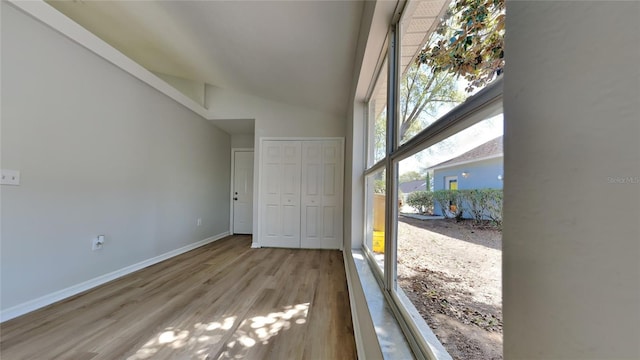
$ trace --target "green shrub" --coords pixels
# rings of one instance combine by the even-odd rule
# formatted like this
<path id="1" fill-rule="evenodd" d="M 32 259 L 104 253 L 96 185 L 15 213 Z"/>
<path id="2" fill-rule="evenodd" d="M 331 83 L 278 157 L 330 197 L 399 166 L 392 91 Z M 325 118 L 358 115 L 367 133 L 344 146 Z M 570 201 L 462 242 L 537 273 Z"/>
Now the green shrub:
<path id="1" fill-rule="evenodd" d="M 433 192 L 433 199 L 435 206 L 436 204 L 446 218 L 455 218 L 458 220 L 462 219 L 464 213 L 470 214 L 475 223 L 481 223 L 483 220 L 490 219 L 499 229 L 502 225 L 502 203 L 503 193 L 501 189 L 473 189 L 469 190 L 440 190 Z"/>
<path id="2" fill-rule="evenodd" d="M 498 228 L 502 228 L 503 203 L 503 191 L 498 189 L 488 189 L 487 210 L 487 216 Z"/>
<path id="3" fill-rule="evenodd" d="M 461 219 L 464 210 L 462 204 L 462 198 L 458 190 L 440 190 L 433 192 L 434 200 L 437 202 L 442 214 L 447 218 L 452 218 Z"/>
<path id="4" fill-rule="evenodd" d="M 443 216 L 447 217 L 447 213 L 449 209 L 449 199 L 450 197 L 449 190 L 438 190 L 433 192 L 434 203 L 439 207 L 440 211 L 440 212 Z"/>
<path id="5" fill-rule="evenodd" d="M 433 209 L 434 201 L 432 192 L 424 191 L 417 191 L 410 193 L 407 197 L 407 204 L 415 209 L 418 213 L 432 213 Z"/>
<path id="6" fill-rule="evenodd" d="M 473 219 L 476 224 L 480 224 L 484 219 L 487 215 L 488 208 L 491 195 L 490 189 L 473 189 L 471 190 L 465 190 L 461 191 L 462 195 L 463 195 L 465 207 L 471 215 Z"/>

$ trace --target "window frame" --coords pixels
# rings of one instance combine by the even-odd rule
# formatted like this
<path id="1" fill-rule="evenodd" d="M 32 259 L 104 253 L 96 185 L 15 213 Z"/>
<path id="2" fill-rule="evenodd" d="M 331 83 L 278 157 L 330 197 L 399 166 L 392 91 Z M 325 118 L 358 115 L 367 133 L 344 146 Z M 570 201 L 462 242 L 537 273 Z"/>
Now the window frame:
<path id="1" fill-rule="evenodd" d="M 366 165 L 365 174 L 376 172 L 372 168 L 377 168 L 384 165 L 385 159 L 388 152 L 389 142 L 386 143 L 385 155 L 386 156 L 376 162 L 375 157 L 375 114 L 372 118 L 370 103 L 375 94 L 376 87 L 383 75 L 383 71 L 385 68 L 385 64 L 389 55 L 389 40 L 391 29 L 390 29 L 386 37 L 375 67 L 374 75 L 369 86 L 365 100 L 366 111 L 365 118 L 365 131 L 366 135 L 365 142 L 365 163 Z M 387 74 L 387 127 L 389 122 L 389 113 L 388 109 L 389 95 L 388 89 L 390 82 Z"/>
<path id="2" fill-rule="evenodd" d="M 390 26 L 385 45 L 378 60 L 377 70 L 370 86 L 367 100 L 366 125 L 366 168 L 363 173 L 365 179 L 371 175 L 382 170 L 386 170 L 385 239 L 384 272 L 378 267 L 372 250 L 363 242 L 362 250 L 380 286 L 387 301 L 416 357 L 420 359 L 429 359 L 450 358 L 444 348 L 411 302 L 397 284 L 397 248 L 398 188 L 398 168 L 400 161 L 410 157 L 425 149 L 482 121 L 495 115 L 502 113 L 503 83 L 502 75 L 439 118 L 437 120 L 401 145 L 398 132 L 400 80 L 401 76 L 399 67 L 401 35 L 397 30 L 401 25 L 402 16 Z M 387 61 L 387 142 L 384 158 L 372 164 L 375 147 L 374 127 L 368 105 Z M 363 229 L 363 239 L 367 238 L 369 211 L 369 206 L 365 206 L 365 223 Z M 364 189 L 366 199 L 367 185 Z"/>
<path id="3" fill-rule="evenodd" d="M 386 262 L 386 252 L 383 259 L 384 263 L 382 268 L 379 266 L 374 254 L 373 249 L 368 248 L 368 241 L 370 236 L 373 240 L 373 221 L 374 213 L 365 212 L 363 239 L 364 239 L 362 248 L 370 266 L 372 269 L 376 279 L 381 287 L 384 288 L 384 284 L 383 279 L 385 270 L 384 265 Z M 365 209 L 374 209 L 373 198 L 373 193 L 370 200 L 368 192 L 370 187 L 369 182 L 369 178 L 374 176 L 377 173 L 385 170 L 384 162 L 382 161 L 370 169 L 369 173 L 364 175 L 364 182 L 365 186 L 364 191 Z M 372 234 L 368 234 L 369 229 L 372 229 Z M 385 230 L 385 248 L 386 246 L 386 232 Z M 386 227 L 386 214 L 385 212 L 385 225 Z M 385 210 L 386 212 L 386 201 L 385 203 Z"/>

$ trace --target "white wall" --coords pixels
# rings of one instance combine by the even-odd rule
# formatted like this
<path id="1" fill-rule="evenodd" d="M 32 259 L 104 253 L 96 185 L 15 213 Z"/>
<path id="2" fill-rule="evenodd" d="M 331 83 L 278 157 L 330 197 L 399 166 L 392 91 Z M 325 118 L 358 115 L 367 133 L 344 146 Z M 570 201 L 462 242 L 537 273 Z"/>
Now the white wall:
<path id="1" fill-rule="evenodd" d="M 505 124 L 505 182 L 503 258 L 504 268 L 504 350 L 506 359 L 640 359 L 640 186 L 640 21 L 640 2 L 556 2 L 508 1 L 507 6 L 507 32 L 504 96 Z M 622 184 L 610 179 L 624 176 Z"/>
<path id="2" fill-rule="evenodd" d="M 335 137 L 344 136 L 345 130 L 345 121 L 344 117 L 307 108 L 273 101 L 254 96 L 207 85 L 206 90 L 206 102 L 209 108 L 209 114 L 212 119 L 255 119 L 255 136 L 257 145 L 260 137 L 307 137 L 311 136 L 324 137 Z"/>
<path id="3" fill-rule="evenodd" d="M 206 92 L 206 102 L 209 107 L 211 119 L 255 119 L 254 186 L 254 194 L 258 194 L 260 179 L 260 138 L 265 137 L 345 137 L 345 118 L 311 109 L 273 101 L 246 94 L 231 91 L 207 85 Z M 254 241 L 257 241 L 259 208 L 259 196 L 254 196 L 253 219 L 254 223 L 253 227 Z"/>
<path id="4" fill-rule="evenodd" d="M 349 120 L 349 133 L 347 147 L 351 150 L 346 155 L 345 194 L 345 198 L 350 200 L 346 202 L 345 209 L 345 248 L 354 249 L 361 249 L 364 241 L 364 209 L 365 203 L 363 190 L 365 185 L 363 173 L 365 169 L 366 160 L 365 159 L 366 153 L 365 148 L 366 144 L 366 140 L 364 135 L 357 136 L 365 133 L 366 126 L 365 122 L 366 104 L 361 101 L 355 101 L 353 107 L 353 113 Z"/>
<path id="5" fill-rule="evenodd" d="M 346 120 L 345 183 L 344 190 L 345 198 L 344 225 L 344 254 L 345 268 L 349 284 L 352 317 L 359 356 L 364 359 L 381 359 L 383 356 L 361 280 L 356 267 L 351 249 L 358 249 L 362 247 L 364 231 L 364 179 L 363 172 L 365 168 L 365 117 L 367 89 L 375 74 L 375 69 L 396 4 L 394 1 L 368 1 L 364 4 L 355 62 L 349 112 Z"/>
<path id="6" fill-rule="evenodd" d="M 207 121 L 155 90 L 44 25 L 21 13 L 6 2 L 2 2 L 2 129 L 2 168 L 21 170 L 21 187 L 1 186 L 1 305 L 3 310 L 227 231 L 229 226 L 228 197 L 230 174 L 230 137 Z M 98 234 L 106 234 L 106 245 L 102 251 L 91 252 L 91 239 Z M 202 227 L 195 226 L 197 217 L 202 218 Z"/>
<path id="7" fill-rule="evenodd" d="M 198 104 L 206 108 L 205 99 L 205 82 L 198 82 L 170 75 L 157 72 L 152 72 L 157 76 L 193 100 Z"/>
<path id="8" fill-rule="evenodd" d="M 360 249 L 363 243 L 364 227 L 364 178 L 363 174 L 366 164 L 366 140 L 364 135 L 366 130 L 366 103 L 369 86 L 376 76 L 378 61 L 383 51 L 387 33 L 397 5 L 395 1 L 371 1 L 365 3 L 358 41 L 351 93 L 352 101 L 350 105 L 346 127 L 347 135 L 346 146 L 348 150 L 345 155 L 345 199 L 345 248 Z"/>
<path id="9" fill-rule="evenodd" d="M 231 135 L 231 147 L 234 148 L 254 148 L 254 144 L 255 138 L 253 134 L 235 134 Z"/>

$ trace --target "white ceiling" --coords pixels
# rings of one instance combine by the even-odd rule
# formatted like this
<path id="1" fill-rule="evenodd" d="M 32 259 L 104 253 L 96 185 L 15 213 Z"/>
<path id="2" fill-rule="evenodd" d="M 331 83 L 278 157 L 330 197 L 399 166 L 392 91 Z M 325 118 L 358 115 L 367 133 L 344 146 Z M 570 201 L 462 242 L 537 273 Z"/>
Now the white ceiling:
<path id="1" fill-rule="evenodd" d="M 363 5 L 363 1 L 323 1 L 319 0 L 301 1 L 74 1 L 48 2 L 56 8 L 149 70 L 196 81 L 277 101 L 307 107 L 335 115 L 345 116 L 348 104 L 353 72 L 356 45 Z"/>

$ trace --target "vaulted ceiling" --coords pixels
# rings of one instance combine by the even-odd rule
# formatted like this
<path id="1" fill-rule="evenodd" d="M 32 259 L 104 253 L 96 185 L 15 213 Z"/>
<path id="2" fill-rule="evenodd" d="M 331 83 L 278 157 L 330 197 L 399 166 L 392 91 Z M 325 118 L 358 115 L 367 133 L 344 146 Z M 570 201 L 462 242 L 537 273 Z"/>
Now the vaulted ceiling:
<path id="1" fill-rule="evenodd" d="M 356 45 L 363 6 L 363 1 L 106 1 L 77 1 L 50 1 L 51 5 L 149 70 L 285 103 L 303 106 L 343 117 L 346 113 L 353 74 Z"/>

